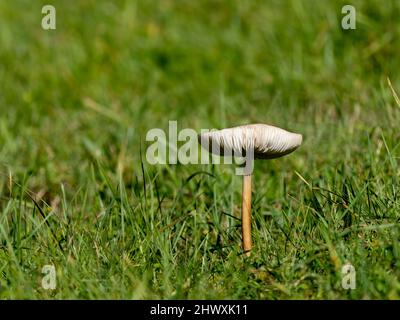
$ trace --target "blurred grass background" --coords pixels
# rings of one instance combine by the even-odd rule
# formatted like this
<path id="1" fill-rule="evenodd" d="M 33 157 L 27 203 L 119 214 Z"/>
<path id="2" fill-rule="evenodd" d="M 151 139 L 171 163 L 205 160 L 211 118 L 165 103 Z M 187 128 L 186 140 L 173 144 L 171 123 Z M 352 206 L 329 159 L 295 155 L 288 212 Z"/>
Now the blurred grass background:
<path id="1" fill-rule="evenodd" d="M 400 91 L 399 70 L 400 1 L 351 1 L 357 12 L 357 30 L 342 30 L 341 25 L 343 1 L 207 1 L 43 1 L 0 1 L 0 298 L 125 298 L 201 299 L 205 298 L 304 299 L 353 299 L 400 298 L 399 249 L 398 151 L 400 113 L 387 79 L 391 79 L 394 90 Z M 178 120 L 178 129 L 219 128 L 255 122 L 269 123 L 303 134 L 305 143 L 294 154 L 282 159 L 256 163 L 253 190 L 253 228 L 254 250 L 251 259 L 243 259 L 240 249 L 240 177 L 234 176 L 234 166 L 174 165 L 150 166 L 140 156 L 146 149 L 145 134 L 151 128 L 168 129 L 168 120 Z M 57 272 L 57 290 L 47 291 L 41 287 L 41 268 L 47 264 L 55 265 Z M 41 9 L 44 4 L 53 4 L 57 11 L 57 30 L 41 29 Z M 357 271 L 357 289 L 343 290 L 341 267 L 349 261 Z"/>

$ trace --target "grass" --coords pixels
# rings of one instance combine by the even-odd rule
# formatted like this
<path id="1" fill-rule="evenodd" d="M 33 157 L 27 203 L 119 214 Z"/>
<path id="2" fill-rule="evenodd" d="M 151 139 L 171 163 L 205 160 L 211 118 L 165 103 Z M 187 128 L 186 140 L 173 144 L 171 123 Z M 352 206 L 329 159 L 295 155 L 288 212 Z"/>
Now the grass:
<path id="1" fill-rule="evenodd" d="M 399 152 L 400 105 L 396 102 L 396 93 L 400 92 L 399 28 L 400 5 L 399 1 L 351 1 L 357 11 L 357 30 L 343 30 L 340 26 L 342 1 L 114 1 L 52 1 L 57 10 L 57 30 L 41 30 L 41 7 L 49 1 L 0 1 L 0 299 L 151 299 L 398 299 L 400 295 Z M 253 254 L 248 260 L 241 255 L 240 212 L 241 181 L 231 165 L 149 165 L 143 156 L 148 144 L 144 138 L 150 128 L 168 129 L 168 120 L 177 120 L 179 129 L 219 128 L 254 122 L 270 123 L 303 134 L 305 143 L 289 157 L 256 163 L 253 191 Z M 356 269 L 356 290 L 342 289 L 342 266 L 349 261 Z M 45 291 L 41 285 L 44 265 L 54 265 L 57 273 L 57 289 Z"/>

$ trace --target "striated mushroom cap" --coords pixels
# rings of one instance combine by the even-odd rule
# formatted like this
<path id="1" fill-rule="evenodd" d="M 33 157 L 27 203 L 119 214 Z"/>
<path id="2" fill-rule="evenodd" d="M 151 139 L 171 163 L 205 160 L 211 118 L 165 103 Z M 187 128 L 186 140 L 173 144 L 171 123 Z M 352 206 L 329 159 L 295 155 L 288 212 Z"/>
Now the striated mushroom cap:
<path id="1" fill-rule="evenodd" d="M 302 134 L 292 133 L 280 128 L 264 124 L 250 124 L 241 126 L 219 130 L 215 130 L 203 133 L 199 135 L 199 141 L 204 148 L 213 153 L 218 155 L 231 154 L 244 156 L 249 150 L 254 149 L 254 159 L 271 159 L 281 157 L 292 152 L 300 146 L 302 142 Z"/>

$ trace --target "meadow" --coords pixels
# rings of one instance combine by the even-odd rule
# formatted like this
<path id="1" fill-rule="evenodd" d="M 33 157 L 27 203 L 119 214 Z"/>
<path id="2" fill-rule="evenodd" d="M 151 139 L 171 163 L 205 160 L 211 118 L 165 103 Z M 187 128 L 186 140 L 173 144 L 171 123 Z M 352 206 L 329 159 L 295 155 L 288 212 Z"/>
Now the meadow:
<path id="1" fill-rule="evenodd" d="M 48 1 L 0 1 L 0 299 L 400 299 L 399 153 L 400 93 L 400 1 L 351 0 L 356 12 L 356 30 L 343 30 L 341 9 L 348 1 L 275 0 L 133 1 L 50 1 L 58 11 L 56 30 L 43 30 L 41 9 Z M 280 159 L 257 162 L 254 170 L 252 235 L 255 246 L 249 259 L 243 256 L 241 246 L 240 213 L 241 177 L 234 174 L 235 165 L 150 165 L 146 160 L 146 133 L 153 128 L 167 130 L 170 119 L 177 121 L 179 129 L 221 128 L 250 123 L 268 123 L 303 134 L 303 144 L 295 153 Z M 349 262 L 356 270 L 356 288 L 348 291 L 342 287 L 342 267 Z M 42 267 L 55 266 L 57 284 L 53 291 L 42 287 Z"/>

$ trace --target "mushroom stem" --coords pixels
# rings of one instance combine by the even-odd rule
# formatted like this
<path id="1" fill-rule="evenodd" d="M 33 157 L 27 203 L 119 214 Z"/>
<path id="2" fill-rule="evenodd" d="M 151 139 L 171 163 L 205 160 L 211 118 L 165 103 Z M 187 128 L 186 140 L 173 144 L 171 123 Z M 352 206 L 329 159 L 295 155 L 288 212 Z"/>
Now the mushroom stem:
<path id="1" fill-rule="evenodd" d="M 251 175 L 243 175 L 242 202 L 242 231 L 243 249 L 246 256 L 250 256 L 250 252 L 252 247 L 251 232 Z"/>

